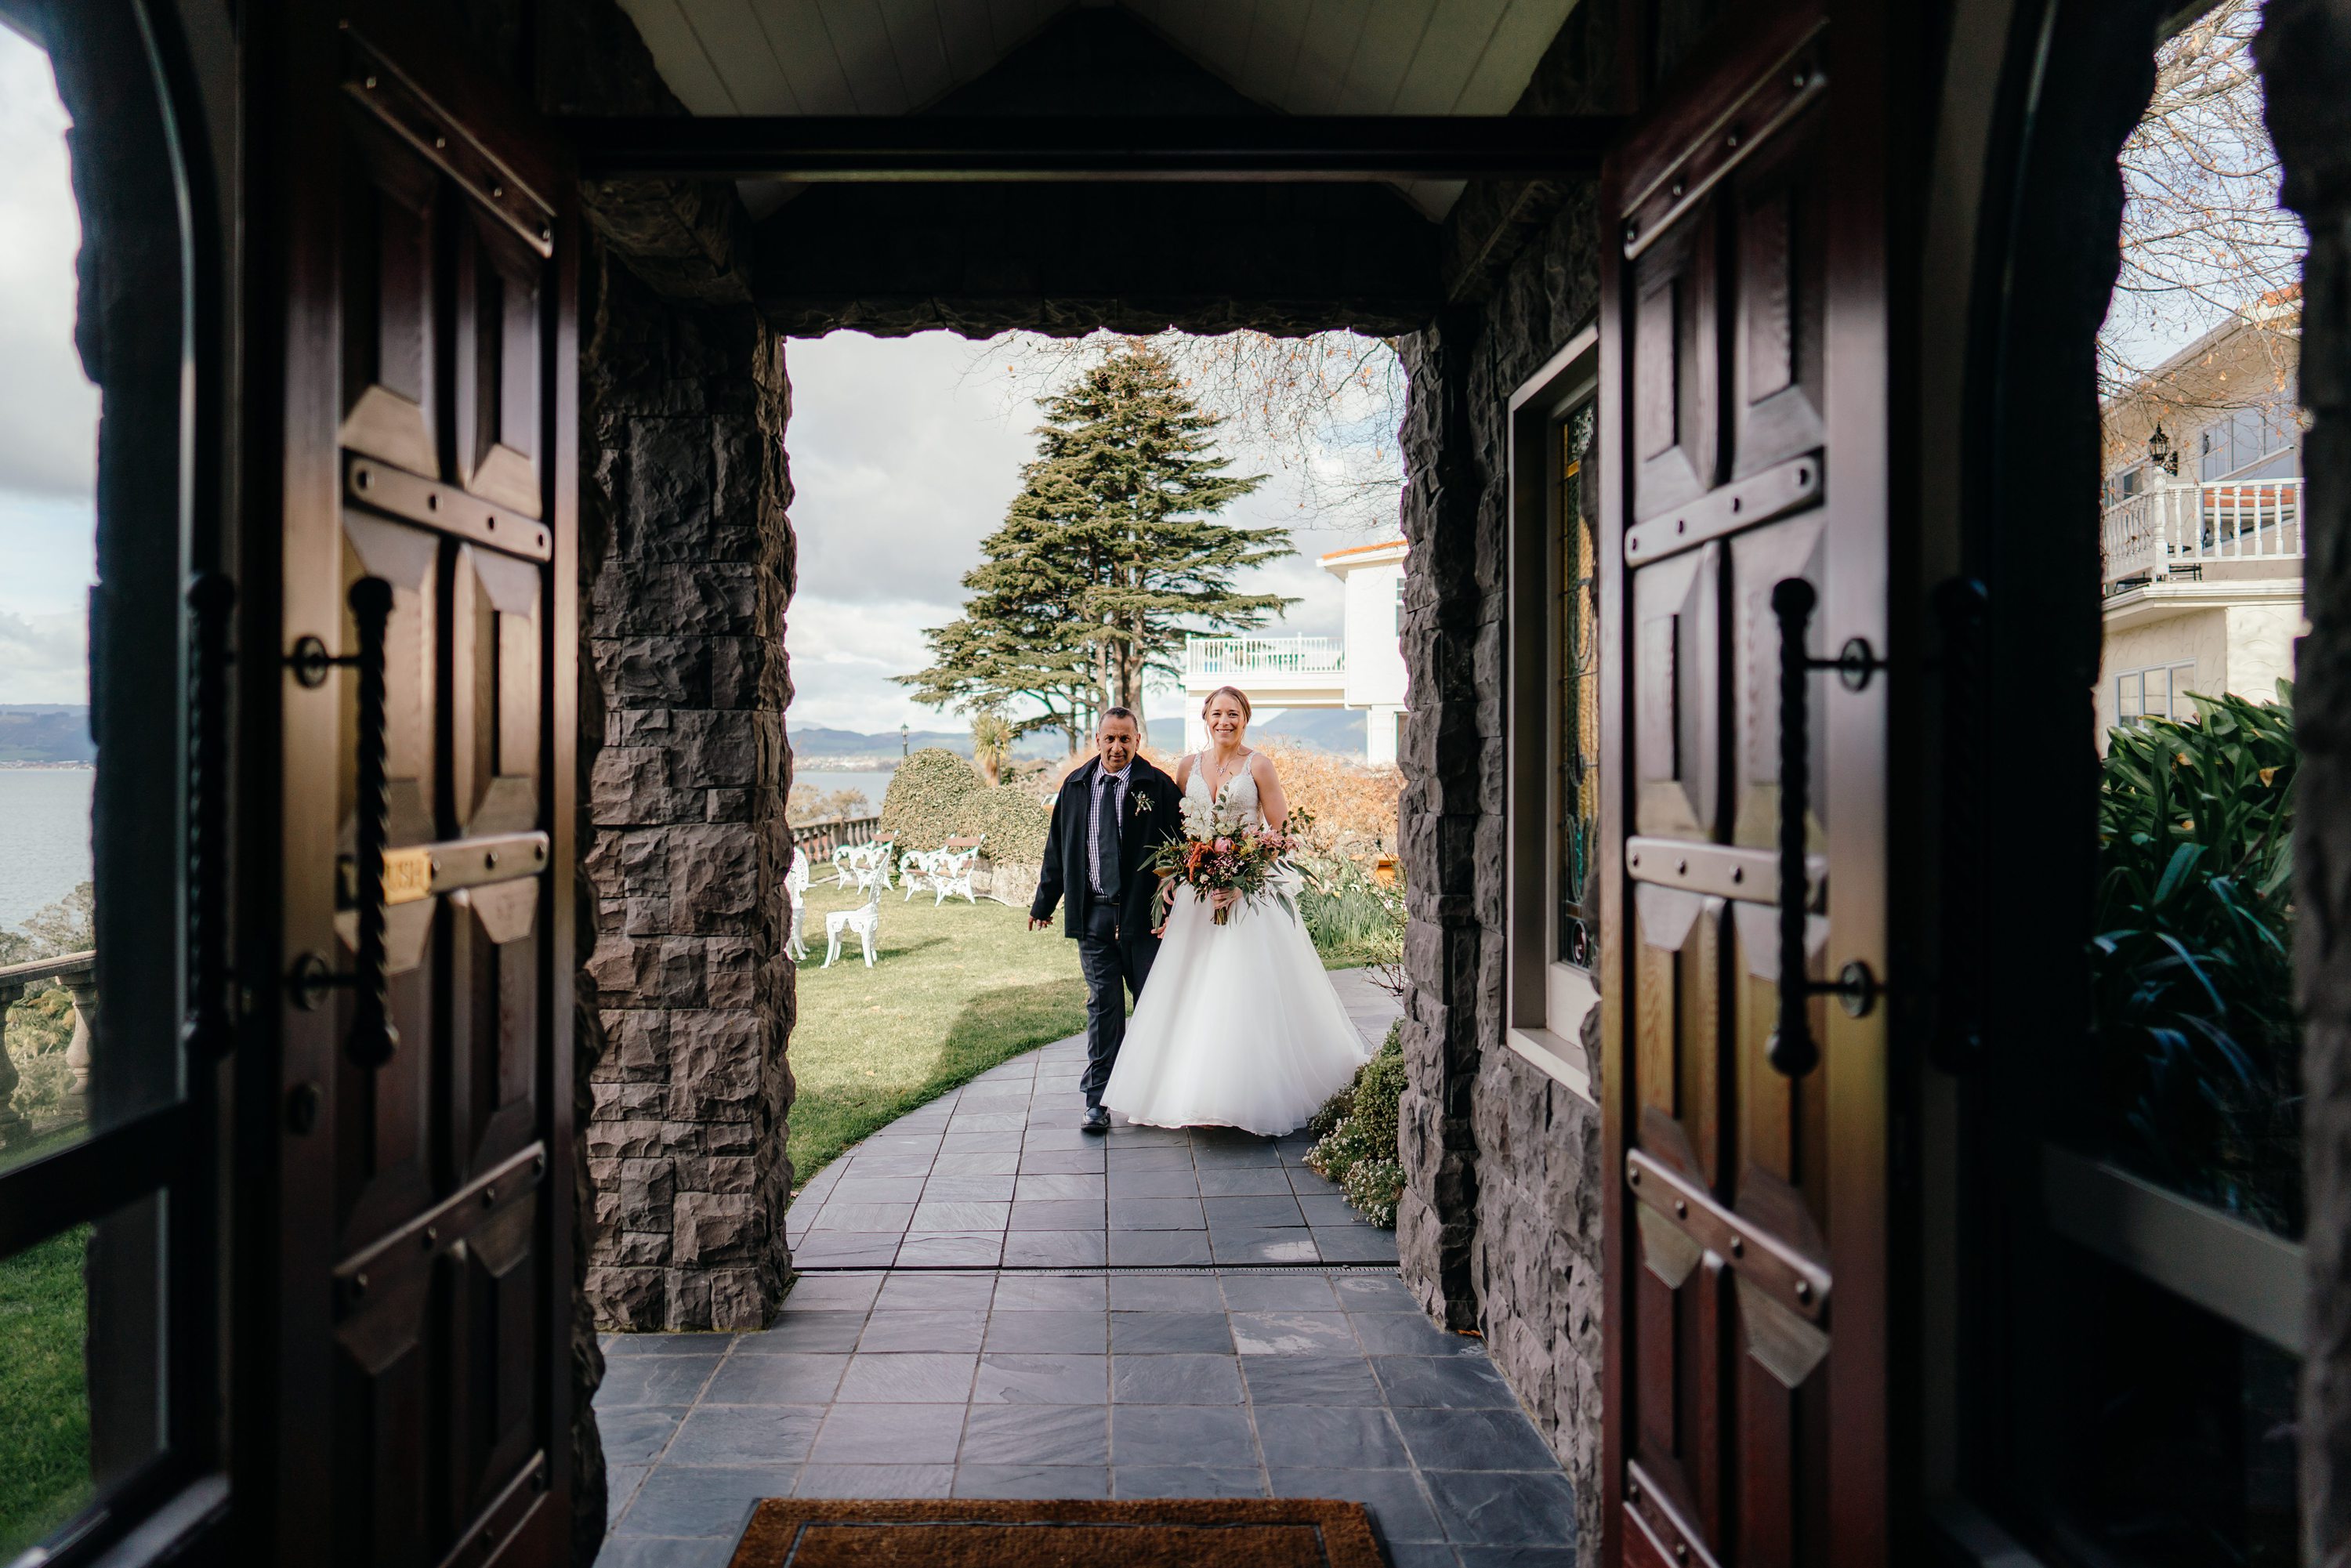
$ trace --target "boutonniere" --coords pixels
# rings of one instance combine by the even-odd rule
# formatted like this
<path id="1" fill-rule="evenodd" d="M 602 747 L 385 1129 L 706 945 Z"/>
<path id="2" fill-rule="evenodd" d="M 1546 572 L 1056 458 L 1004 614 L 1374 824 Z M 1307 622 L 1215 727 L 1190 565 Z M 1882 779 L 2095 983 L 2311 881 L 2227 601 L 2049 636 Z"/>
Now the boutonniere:
<path id="1" fill-rule="evenodd" d="M 1151 814 L 1154 809 L 1150 795 L 1138 792 L 1134 798 L 1134 811 L 1138 817 Z"/>

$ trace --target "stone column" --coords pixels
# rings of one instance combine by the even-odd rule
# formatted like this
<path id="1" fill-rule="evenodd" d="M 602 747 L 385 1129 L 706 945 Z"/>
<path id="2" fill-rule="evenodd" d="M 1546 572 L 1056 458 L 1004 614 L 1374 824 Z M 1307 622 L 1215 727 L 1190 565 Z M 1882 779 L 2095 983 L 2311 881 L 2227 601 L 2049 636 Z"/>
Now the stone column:
<path id="1" fill-rule="evenodd" d="M 29 1121 L 13 1105 L 13 1097 L 21 1082 L 20 1075 L 5 1050 L 5 1030 L 8 1013 L 23 993 L 23 987 L 16 984 L 0 984 L 0 1148 L 5 1148 L 25 1138 L 31 1131 Z"/>
<path id="2" fill-rule="evenodd" d="M 2296 732 L 2302 753 L 2296 823 L 2297 977 L 2305 1021 L 2304 1057 L 2309 1340 L 2304 1363 L 2299 1445 L 2304 1563 L 2322 1568 L 2351 1564 L 2351 10 L 2336 0 L 2270 0 L 2254 52 L 2263 78 L 2269 127 L 2284 168 L 2283 201 L 2302 216 L 2312 242 L 2304 270 L 2299 394 L 2313 421 L 2304 441 L 2305 608 L 2311 626 L 2297 656 Z"/>
<path id="3" fill-rule="evenodd" d="M 582 650 L 595 685 L 582 711 L 601 713 L 588 801 L 594 839 L 585 862 L 596 903 L 598 938 L 590 964 L 609 1048 L 595 1070 L 588 1145 L 597 1213 L 587 1289 L 603 1323 L 638 1329 L 739 1329 L 763 1326 L 779 1299 L 789 1263 L 781 1224 L 790 1185 L 783 1147 L 790 1083 L 782 1061 L 791 1007 L 781 884 L 791 852 L 784 815 L 782 610 L 791 570 L 781 435 L 788 394 L 779 343 L 747 305 L 685 306 L 659 298 L 600 249 L 583 282 L 583 561 Z"/>
<path id="4" fill-rule="evenodd" d="M 74 1025 L 65 1059 L 72 1078 L 65 1097 L 66 1108 L 78 1114 L 86 1115 L 92 1070 L 91 1040 L 99 1006 L 99 991 L 94 968 L 67 973 L 57 977 L 72 997 Z"/>

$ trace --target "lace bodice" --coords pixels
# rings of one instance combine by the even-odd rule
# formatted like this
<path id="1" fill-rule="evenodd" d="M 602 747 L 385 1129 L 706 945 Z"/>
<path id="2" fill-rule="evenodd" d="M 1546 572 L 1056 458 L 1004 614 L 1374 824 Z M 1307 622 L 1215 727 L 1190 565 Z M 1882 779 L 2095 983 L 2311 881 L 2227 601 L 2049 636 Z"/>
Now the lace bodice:
<path id="1" fill-rule="evenodd" d="M 1245 752 L 1238 770 L 1222 787 L 1225 805 L 1229 813 L 1249 826 L 1261 825 L 1262 820 L 1256 779 L 1249 761 L 1256 753 Z M 1188 758 L 1190 766 L 1185 788 L 1186 797 L 1213 807 L 1217 801 L 1208 786 L 1206 758 L 1203 753 L 1193 753 Z"/>

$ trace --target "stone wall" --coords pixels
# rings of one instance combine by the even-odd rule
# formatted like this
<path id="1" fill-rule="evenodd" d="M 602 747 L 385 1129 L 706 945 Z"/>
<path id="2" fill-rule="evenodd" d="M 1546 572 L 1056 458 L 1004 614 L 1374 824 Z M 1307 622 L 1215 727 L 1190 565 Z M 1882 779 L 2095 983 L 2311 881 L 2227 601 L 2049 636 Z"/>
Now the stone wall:
<path id="1" fill-rule="evenodd" d="M 791 850 L 782 806 L 789 779 L 780 716 L 790 694 L 780 634 L 792 570 L 782 434 L 789 401 L 781 343 L 747 305 L 695 305 L 660 298 L 599 245 L 584 270 L 582 295 L 582 573 L 583 763 L 588 778 L 585 867 L 595 902 L 595 943 L 589 963 L 602 1038 L 585 1134 L 596 1209 L 587 1290 L 601 1323 L 640 1329 L 736 1329 L 763 1326 L 779 1299 L 789 1262 L 781 1224 L 790 1186 L 783 1143 L 791 1088 L 784 1054 L 794 1007 L 779 891 Z"/>
<path id="2" fill-rule="evenodd" d="M 1455 1328 L 1474 1328 L 1576 1484 L 1583 1560 L 1594 1561 L 1599 1546 L 1601 1234 L 1599 1110 L 1503 1045 L 1505 674 L 1510 395 L 1596 314 L 1598 254 L 1594 188 L 1524 183 L 1471 187 L 1447 226 L 1452 305 L 1403 348 L 1412 387 L 1403 438 L 1409 478 L 1402 516 L 1409 548 L 1405 642 L 1413 703 L 1401 758 L 1406 778 L 1400 830 L 1411 906 L 1405 963 L 1413 982 L 1403 1030 L 1410 1077 L 1399 1120 L 1407 1181 L 1396 1232 L 1406 1277 L 1425 1308 Z M 1520 107 L 1538 113 L 1602 109 L 1614 65 L 1611 5 L 1582 5 L 1547 54 Z"/>

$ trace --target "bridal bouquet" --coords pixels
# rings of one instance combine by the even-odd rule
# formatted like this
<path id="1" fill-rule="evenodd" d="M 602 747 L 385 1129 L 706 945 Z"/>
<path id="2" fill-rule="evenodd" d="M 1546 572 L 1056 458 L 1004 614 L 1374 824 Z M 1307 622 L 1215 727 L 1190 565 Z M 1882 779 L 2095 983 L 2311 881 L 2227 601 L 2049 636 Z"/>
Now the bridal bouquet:
<path id="1" fill-rule="evenodd" d="M 1295 907 L 1283 879 L 1290 855 L 1311 820 L 1310 813 L 1293 809 L 1283 832 L 1248 824 L 1228 812 L 1221 798 L 1212 806 L 1187 796 L 1181 806 L 1186 836 L 1165 843 L 1148 862 L 1148 868 L 1162 880 L 1156 896 L 1163 907 L 1172 902 L 1176 886 L 1189 886 L 1200 899 L 1218 891 L 1234 891 L 1244 904 L 1270 896 L 1294 915 Z M 1231 908 L 1215 908 L 1212 922 L 1219 926 L 1228 923 Z"/>

